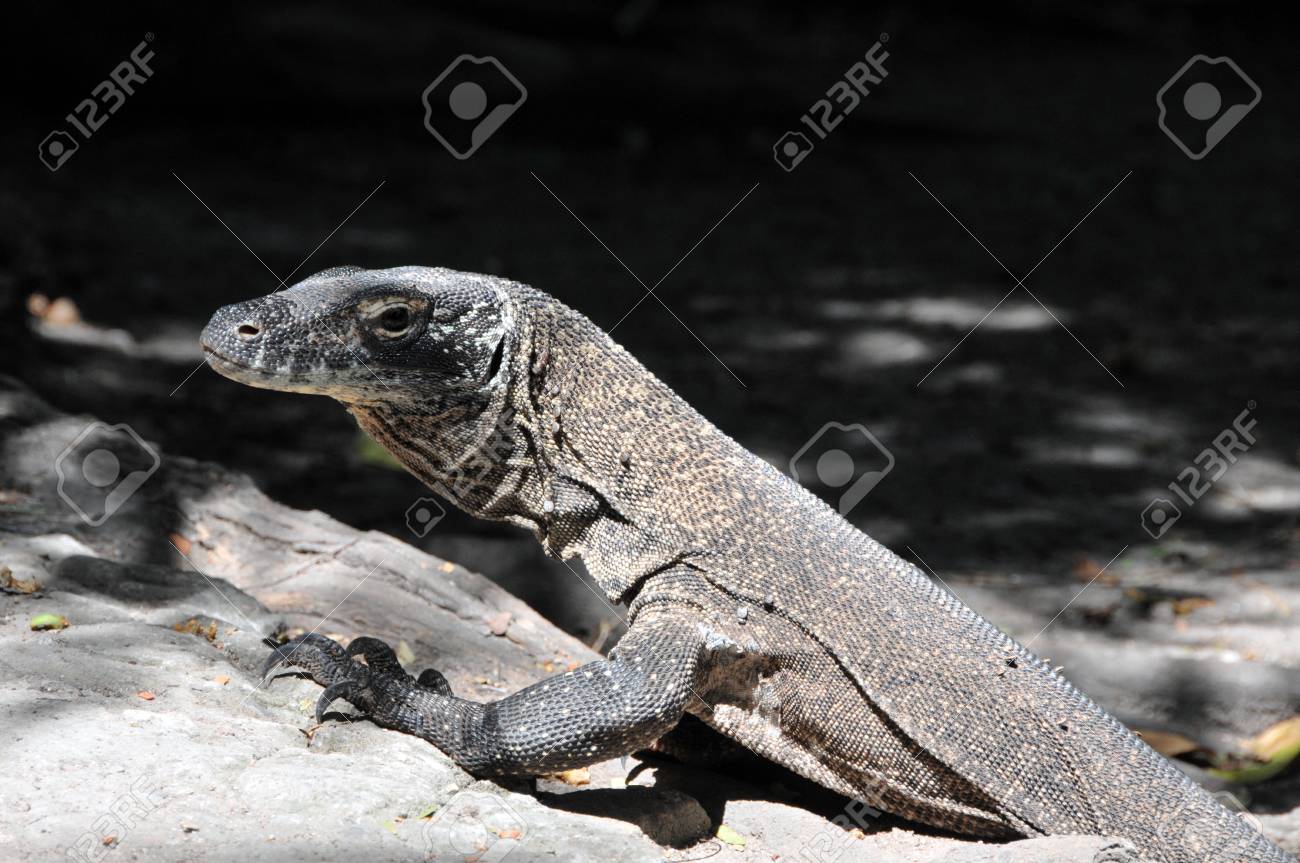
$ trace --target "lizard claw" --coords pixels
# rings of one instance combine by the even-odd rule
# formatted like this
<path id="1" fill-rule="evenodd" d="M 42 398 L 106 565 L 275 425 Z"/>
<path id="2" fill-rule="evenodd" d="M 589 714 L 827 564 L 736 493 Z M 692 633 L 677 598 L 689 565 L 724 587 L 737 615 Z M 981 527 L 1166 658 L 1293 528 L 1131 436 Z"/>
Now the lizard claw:
<path id="1" fill-rule="evenodd" d="M 342 680 L 326 687 L 318 700 L 315 710 L 315 720 L 317 725 L 324 724 L 324 716 L 329 706 L 337 699 L 343 698 L 351 702 L 357 693 L 357 685 L 351 680 Z"/>
<path id="2" fill-rule="evenodd" d="M 443 675 L 432 669 L 425 670 L 417 680 L 403 669 L 393 649 L 384 642 L 372 637 L 356 637 L 346 648 L 331 639 L 314 633 L 309 633 L 282 644 L 267 642 L 272 651 L 262 668 L 263 685 L 282 667 L 302 672 L 324 687 L 315 707 L 314 715 L 317 726 L 324 724 L 326 714 L 333 702 L 343 699 L 359 710 L 362 715 L 385 726 L 408 730 L 410 708 L 404 706 L 408 698 L 418 693 L 427 699 L 429 694 L 450 697 L 451 689 Z"/>
<path id="3" fill-rule="evenodd" d="M 262 685 L 269 685 L 271 675 L 280 665 L 300 669 L 322 685 L 329 685 L 349 677 L 352 673 L 352 667 L 358 665 L 338 642 L 312 632 L 280 644 L 267 640 L 273 651 L 264 664 L 261 673 Z"/>

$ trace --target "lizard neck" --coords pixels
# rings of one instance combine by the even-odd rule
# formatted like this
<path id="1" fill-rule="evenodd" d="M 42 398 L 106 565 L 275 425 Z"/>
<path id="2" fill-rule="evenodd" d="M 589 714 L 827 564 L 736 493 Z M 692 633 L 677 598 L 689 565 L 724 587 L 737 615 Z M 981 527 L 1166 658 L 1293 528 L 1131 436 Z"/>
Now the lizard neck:
<path id="1" fill-rule="evenodd" d="M 521 339 L 506 353 L 511 367 L 501 386 L 473 393 L 425 393 L 376 403 L 347 405 L 363 430 L 382 446 L 389 450 L 407 470 L 452 504 L 476 517 L 510 522 L 537 529 L 542 522 L 547 472 L 538 451 L 536 421 L 526 399 L 518 397 L 519 384 L 527 380 L 519 368 L 527 351 L 521 349 Z"/>

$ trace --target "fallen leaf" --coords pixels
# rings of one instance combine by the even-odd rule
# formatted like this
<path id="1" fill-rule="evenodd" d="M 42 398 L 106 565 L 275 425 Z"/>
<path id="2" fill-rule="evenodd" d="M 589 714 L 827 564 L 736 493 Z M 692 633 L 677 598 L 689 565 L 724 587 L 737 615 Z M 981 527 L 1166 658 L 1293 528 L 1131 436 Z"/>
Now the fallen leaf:
<path id="1" fill-rule="evenodd" d="M 61 615 L 47 613 L 36 615 L 30 619 L 29 624 L 31 630 L 35 631 L 59 629 L 67 628 L 70 624 L 67 618 Z"/>
<path id="2" fill-rule="evenodd" d="M 415 817 L 418 819 L 430 819 L 439 807 L 435 804 L 420 811 Z"/>
<path id="3" fill-rule="evenodd" d="M 1138 729 L 1137 733 L 1145 743 L 1160 754 L 1170 758 L 1202 749 L 1202 747 L 1194 741 L 1177 733 L 1157 730 L 1149 730 Z"/>
<path id="4" fill-rule="evenodd" d="M 0 567 L 0 588 L 10 591 L 23 594 L 31 594 L 40 589 L 40 585 L 35 579 L 27 580 L 20 580 L 14 577 L 9 566 Z"/>
<path id="5" fill-rule="evenodd" d="M 848 831 L 850 837 L 861 840 L 866 838 L 866 834 L 861 828 L 855 827 Z"/>
<path id="6" fill-rule="evenodd" d="M 518 839 L 522 834 L 520 830 L 516 828 L 507 828 L 495 831 L 498 837 L 502 839 Z"/>
<path id="7" fill-rule="evenodd" d="M 1246 744 L 1248 750 L 1262 760 L 1271 761 L 1279 757 L 1286 756 L 1293 758 L 1300 752 L 1300 716 L 1296 716 L 1274 725 L 1250 740 Z"/>
<path id="8" fill-rule="evenodd" d="M 416 658 L 414 653 L 410 646 L 403 640 L 399 640 L 395 651 L 396 657 L 399 663 L 405 666 L 414 663 Z"/>
<path id="9" fill-rule="evenodd" d="M 178 533 L 172 532 L 167 536 L 171 542 L 182 555 L 187 555 L 191 552 L 192 545 L 190 541 Z"/>
<path id="10" fill-rule="evenodd" d="M 493 635 L 500 636 L 504 636 L 508 629 L 513 615 L 508 611 L 503 611 L 486 619 L 487 626 Z"/>
<path id="11" fill-rule="evenodd" d="M 174 624 L 172 627 L 176 632 L 188 633 L 206 638 L 209 642 L 215 642 L 217 631 L 217 625 L 214 619 L 206 624 L 200 622 L 195 618 L 191 618 L 183 623 Z"/>
<path id="12" fill-rule="evenodd" d="M 41 316 L 47 323 L 58 326 L 65 326 L 81 323 L 81 317 L 77 305 L 70 299 L 63 296 L 52 301 Z"/>
<path id="13" fill-rule="evenodd" d="M 153 692 L 146 690 L 141 690 L 136 693 L 137 697 L 146 701 L 153 701 L 156 697 Z"/>
<path id="14" fill-rule="evenodd" d="M 79 323 L 81 319 L 75 303 L 67 298 L 59 298 L 51 301 L 47 295 L 37 292 L 28 296 L 26 303 L 27 311 L 33 316 L 55 325 L 65 325 Z"/>
<path id="15" fill-rule="evenodd" d="M 571 786 L 580 786 L 590 784 L 591 778 L 588 768 L 578 768 L 547 774 L 545 777 Z"/>
<path id="16" fill-rule="evenodd" d="M 118 837 L 115 835 L 109 834 L 111 835 L 106 835 L 101 838 L 101 845 L 108 846 L 115 845 L 118 841 Z"/>
<path id="17" fill-rule="evenodd" d="M 1101 567 L 1095 560 L 1088 557 L 1084 557 L 1077 561 L 1072 568 L 1072 572 L 1076 578 L 1085 581 L 1091 581 Z"/>
<path id="18" fill-rule="evenodd" d="M 733 829 L 723 824 L 718 827 L 715 834 L 718 839 L 730 846 L 739 850 L 743 850 L 747 843 L 746 838 Z"/>
<path id="19" fill-rule="evenodd" d="M 455 569 L 455 565 L 449 562 L 442 562 L 439 567 L 442 572 L 447 573 L 452 573 Z"/>
<path id="20" fill-rule="evenodd" d="M 1215 604 L 1213 600 L 1207 597 L 1197 596 L 1191 596 L 1173 600 L 1172 604 L 1173 610 L 1176 615 L 1187 615 L 1199 608 L 1211 606 Z"/>
<path id="21" fill-rule="evenodd" d="M 227 675 L 218 675 L 214 680 L 219 684 L 223 686 L 228 684 L 231 678 Z"/>
<path id="22" fill-rule="evenodd" d="M 1242 746 L 1247 755 L 1221 754 L 1214 759 L 1215 766 L 1208 771 L 1213 775 L 1230 782 L 1245 784 L 1259 783 L 1278 775 L 1300 756 L 1300 715 L 1283 721 L 1272 726 L 1253 738 L 1243 741 Z"/>

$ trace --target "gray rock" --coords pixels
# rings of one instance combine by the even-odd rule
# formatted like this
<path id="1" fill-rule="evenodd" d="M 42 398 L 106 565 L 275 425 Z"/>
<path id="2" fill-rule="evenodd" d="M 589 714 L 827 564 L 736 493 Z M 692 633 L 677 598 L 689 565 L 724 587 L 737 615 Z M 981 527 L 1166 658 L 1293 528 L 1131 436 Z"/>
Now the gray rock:
<path id="1" fill-rule="evenodd" d="M 0 567 L 42 586 L 36 593 L 0 593 L 0 857 L 5 861 L 82 860 L 492 860 L 638 861 L 719 859 L 907 863 L 976 861 L 1091 863 L 1108 840 L 1062 836 L 994 846 L 924 833 L 889 817 L 854 819 L 802 793 L 757 786 L 723 771 L 615 761 L 592 766 L 588 785 L 477 782 L 422 740 L 343 717 L 312 728 L 318 685 L 290 675 L 259 688 L 262 637 L 288 626 L 345 638 L 369 633 L 409 648 L 413 670 L 437 666 L 461 696 L 487 701 L 597 656 L 491 581 L 382 534 L 358 532 L 317 512 L 294 511 L 265 497 L 247 479 L 210 464 L 160 453 L 158 467 L 99 527 L 87 523 L 62 499 L 56 462 L 69 447 L 88 440 L 119 455 L 123 465 L 152 462 L 127 433 L 100 431 L 82 439 L 91 419 L 62 416 L 13 383 L 0 378 Z M 67 629 L 33 633 L 28 622 L 42 612 L 65 616 Z M 66 471 L 64 494 L 94 495 L 101 486 Z M 732 846 L 712 837 L 724 824 Z"/>

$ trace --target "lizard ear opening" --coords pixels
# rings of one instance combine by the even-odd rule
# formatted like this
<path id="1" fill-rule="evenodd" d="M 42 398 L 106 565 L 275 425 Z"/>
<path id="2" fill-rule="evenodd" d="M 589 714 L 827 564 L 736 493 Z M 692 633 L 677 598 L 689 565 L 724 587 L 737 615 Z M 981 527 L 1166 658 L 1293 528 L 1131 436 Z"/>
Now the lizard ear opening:
<path id="1" fill-rule="evenodd" d="M 490 384 L 497 376 L 503 364 L 504 358 L 504 350 L 506 338 L 504 333 L 499 340 L 491 358 L 489 366 L 486 373 L 485 383 Z"/>

